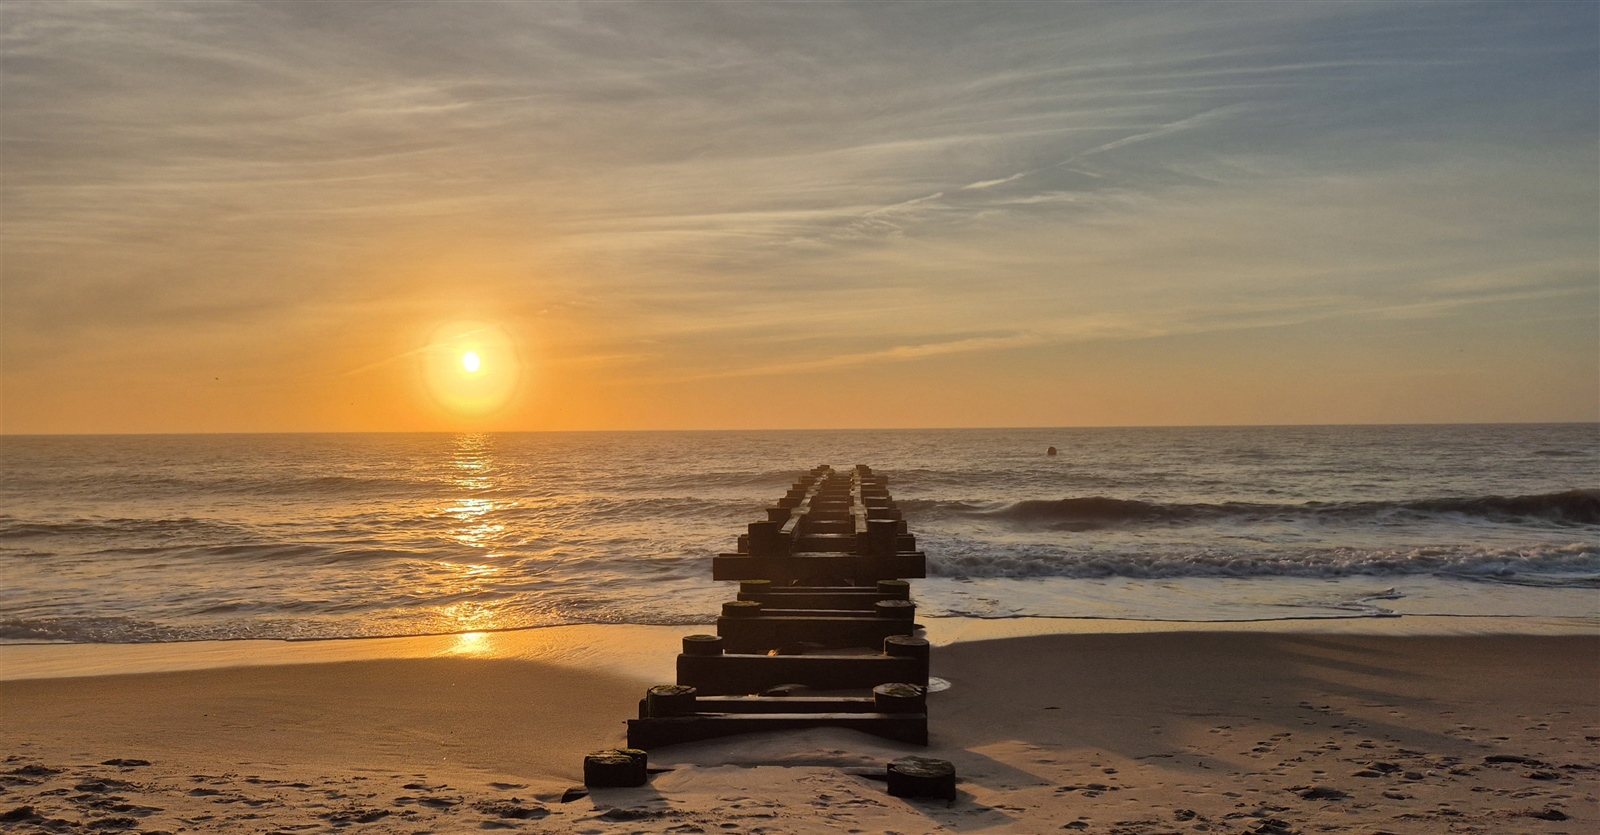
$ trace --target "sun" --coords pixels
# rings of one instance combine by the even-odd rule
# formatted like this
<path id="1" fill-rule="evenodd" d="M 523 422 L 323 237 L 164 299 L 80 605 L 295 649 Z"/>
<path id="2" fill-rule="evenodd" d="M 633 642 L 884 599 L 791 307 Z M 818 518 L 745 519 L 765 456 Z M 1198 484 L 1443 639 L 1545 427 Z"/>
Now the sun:
<path id="1" fill-rule="evenodd" d="M 458 321 L 442 326 L 434 331 L 425 347 L 419 353 L 422 382 L 430 397 L 447 412 L 464 417 L 486 416 L 506 406 L 516 394 L 523 379 L 522 367 L 516 345 L 505 329 L 491 323 L 480 321 Z"/>

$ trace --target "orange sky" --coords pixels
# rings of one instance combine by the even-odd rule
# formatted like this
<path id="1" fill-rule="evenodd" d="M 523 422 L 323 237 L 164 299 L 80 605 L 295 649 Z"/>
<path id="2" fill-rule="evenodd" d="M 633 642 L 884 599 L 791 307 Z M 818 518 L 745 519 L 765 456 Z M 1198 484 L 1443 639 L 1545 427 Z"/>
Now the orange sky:
<path id="1" fill-rule="evenodd" d="M 1600 306 L 1595 5 L 1562 3 L 1473 6 L 1468 14 L 1424 4 L 509 4 L 6 4 L 0 86 L 1 430 L 9 433 L 636 429 L 1561 421 L 1600 420 Z M 442 326 L 470 320 L 503 335 L 520 368 L 505 397 L 446 403 L 425 370 Z"/>

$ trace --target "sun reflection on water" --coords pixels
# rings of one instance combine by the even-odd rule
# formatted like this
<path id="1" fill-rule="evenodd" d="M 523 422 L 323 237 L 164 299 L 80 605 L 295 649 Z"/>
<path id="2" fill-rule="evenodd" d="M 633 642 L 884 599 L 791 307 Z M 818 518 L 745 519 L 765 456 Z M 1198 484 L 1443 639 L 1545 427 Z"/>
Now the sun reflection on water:
<path id="1" fill-rule="evenodd" d="M 465 434 L 457 438 L 452 464 L 454 486 L 468 493 L 436 511 L 438 515 L 452 521 L 444 535 L 452 542 L 479 552 L 464 560 L 436 560 L 431 578 L 439 595 L 457 602 L 437 607 L 434 614 L 442 631 L 462 631 L 461 652 L 482 642 L 482 631 L 504 628 L 501 602 L 471 599 L 476 596 L 492 594 L 491 581 L 503 568 L 495 563 L 507 556 L 501 549 L 507 536 L 506 526 L 492 518 L 496 513 L 516 506 L 516 502 L 478 495 L 499 487 L 493 455 L 493 438 L 484 434 Z"/>

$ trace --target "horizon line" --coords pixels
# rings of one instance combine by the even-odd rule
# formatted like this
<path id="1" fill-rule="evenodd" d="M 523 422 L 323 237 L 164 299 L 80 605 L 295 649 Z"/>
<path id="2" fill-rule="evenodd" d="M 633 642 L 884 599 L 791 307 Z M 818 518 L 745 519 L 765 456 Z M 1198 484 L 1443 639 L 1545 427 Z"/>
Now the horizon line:
<path id="1" fill-rule="evenodd" d="M 291 435 L 452 435 L 475 434 L 595 434 L 758 432 L 908 432 L 1039 430 L 1165 429 L 1243 429 L 1365 427 L 1555 426 L 1600 425 L 1600 418 L 1595 420 L 1327 423 L 1233 424 L 1136 424 L 1043 426 L 847 427 L 820 428 L 814 427 L 652 429 L 509 429 L 337 430 L 103 432 L 12 433 L 0 430 L 0 438 L 196 436 Z"/>

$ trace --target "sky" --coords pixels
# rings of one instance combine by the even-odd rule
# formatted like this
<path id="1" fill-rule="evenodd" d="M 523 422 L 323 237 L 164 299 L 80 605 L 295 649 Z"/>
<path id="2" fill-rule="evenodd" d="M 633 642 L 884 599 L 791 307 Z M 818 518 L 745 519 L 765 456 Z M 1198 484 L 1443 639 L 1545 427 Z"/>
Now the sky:
<path id="1" fill-rule="evenodd" d="M 7 3 L 0 8 L 0 431 L 12 433 L 555 430 L 1600 421 L 1600 3 L 608 3 L 498 2 Z"/>

